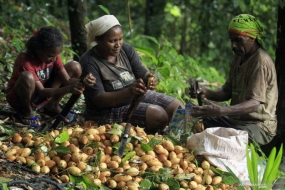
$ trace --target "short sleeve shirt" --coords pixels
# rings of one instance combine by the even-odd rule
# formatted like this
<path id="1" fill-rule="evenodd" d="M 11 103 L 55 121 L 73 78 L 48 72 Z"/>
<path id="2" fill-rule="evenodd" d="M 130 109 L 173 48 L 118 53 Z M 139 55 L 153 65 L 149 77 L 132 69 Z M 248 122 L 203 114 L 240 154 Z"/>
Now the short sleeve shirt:
<path id="1" fill-rule="evenodd" d="M 264 130 L 270 134 L 275 135 L 276 133 L 277 122 L 276 117 L 276 108 L 278 96 L 277 80 L 276 75 L 276 71 L 274 63 L 268 54 L 264 50 L 260 48 L 244 63 L 240 66 L 241 60 L 241 56 L 235 56 L 230 69 L 229 75 L 226 82 L 223 87 L 225 91 L 231 94 L 231 105 L 235 105 L 243 102 L 250 99 L 254 99 L 260 102 L 258 110 L 247 114 L 231 116 L 232 121 L 236 124 L 251 123 L 257 124 L 259 126 Z"/>
<path id="2" fill-rule="evenodd" d="M 44 85 L 47 80 L 48 80 L 50 76 L 52 71 L 58 71 L 64 68 L 60 55 L 57 56 L 54 62 L 46 63 L 43 62 L 39 60 L 31 59 L 28 58 L 25 53 L 20 53 L 22 54 L 19 54 L 14 64 L 13 71 L 12 75 L 9 81 L 8 86 L 7 92 L 10 92 L 20 75 L 23 71 L 28 71 L 32 73 L 34 77 L 35 81 L 39 81 Z"/>
<path id="3" fill-rule="evenodd" d="M 101 58 L 95 51 L 95 46 L 87 52 L 81 57 L 80 62 L 82 69 L 82 75 L 84 76 L 91 72 L 96 78 L 96 84 L 92 87 L 86 87 L 84 91 L 84 95 L 86 103 L 87 112 L 91 112 L 95 114 L 99 112 L 110 108 L 99 108 L 92 103 L 93 96 L 105 92 L 111 92 L 115 91 L 120 90 L 127 87 L 135 81 L 135 79 L 143 77 L 147 71 L 147 70 L 143 65 L 138 55 L 133 47 L 129 44 L 123 42 L 123 45 L 119 55 L 118 54 L 116 63 L 112 63 L 108 61 Z M 131 99 L 130 99 L 117 106 L 118 107 L 126 105 L 130 103 Z"/>

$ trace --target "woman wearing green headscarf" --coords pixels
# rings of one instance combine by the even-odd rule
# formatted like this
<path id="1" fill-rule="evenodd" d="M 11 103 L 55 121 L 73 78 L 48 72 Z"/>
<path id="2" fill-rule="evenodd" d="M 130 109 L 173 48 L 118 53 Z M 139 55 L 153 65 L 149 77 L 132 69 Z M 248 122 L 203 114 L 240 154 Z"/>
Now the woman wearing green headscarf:
<path id="1" fill-rule="evenodd" d="M 253 16 L 248 14 L 240 14 L 232 19 L 229 25 L 228 30 L 229 38 L 231 42 L 231 48 L 235 55 L 234 55 L 226 83 L 219 89 L 215 91 L 204 89 L 200 89 L 199 97 L 215 101 L 224 101 L 231 100 L 230 106 L 222 107 L 204 100 L 204 106 L 197 106 L 193 107 L 192 114 L 194 117 L 203 116 L 203 121 L 205 128 L 212 127 L 229 127 L 247 131 L 249 136 L 249 141 L 253 140 L 261 145 L 268 144 L 276 134 L 277 123 L 276 114 L 276 109 L 278 94 L 276 75 L 274 63 L 268 54 L 264 51 L 264 37 L 265 37 L 263 24 L 259 20 Z"/>

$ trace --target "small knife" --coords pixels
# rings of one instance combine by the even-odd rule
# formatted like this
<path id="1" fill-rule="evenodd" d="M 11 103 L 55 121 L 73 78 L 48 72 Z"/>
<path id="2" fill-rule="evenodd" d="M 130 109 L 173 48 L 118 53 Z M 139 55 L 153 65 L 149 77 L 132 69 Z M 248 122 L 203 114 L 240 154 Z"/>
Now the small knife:
<path id="1" fill-rule="evenodd" d="M 127 123 L 125 127 L 123 135 L 122 134 L 120 145 L 118 149 L 118 156 L 121 157 L 123 156 L 124 150 L 128 139 L 131 126 L 131 122 L 130 124 L 129 120 L 133 114 L 133 113 L 136 109 L 139 103 L 144 95 L 145 94 L 139 94 L 141 95 L 136 95 L 133 99 L 127 113 Z"/>
<path id="2" fill-rule="evenodd" d="M 122 135 L 120 144 L 118 150 L 118 156 L 121 157 L 123 156 L 124 150 L 126 146 L 127 141 L 129 137 L 130 127 L 131 129 L 131 123 L 129 121 L 130 119 L 137 107 L 142 98 L 143 98 L 144 94 L 140 94 L 135 96 L 134 97 L 131 103 L 127 113 L 127 123 L 125 127 L 123 135 Z M 153 79 L 153 77 L 149 77 L 148 82 L 147 88 L 149 88 L 150 84 Z"/>
<path id="3" fill-rule="evenodd" d="M 123 156 L 124 150 L 126 146 L 127 141 L 128 139 L 131 126 L 132 125 L 128 122 L 125 127 L 125 129 L 123 135 L 121 139 L 120 145 L 118 149 L 118 156 L 121 157 Z"/>
<path id="4" fill-rule="evenodd" d="M 195 81 L 195 86 L 194 86 L 196 94 L 196 98 L 198 102 L 198 105 L 201 106 L 202 106 L 202 101 L 201 97 L 197 94 L 197 90 L 199 89 L 199 85 L 198 81 Z"/>

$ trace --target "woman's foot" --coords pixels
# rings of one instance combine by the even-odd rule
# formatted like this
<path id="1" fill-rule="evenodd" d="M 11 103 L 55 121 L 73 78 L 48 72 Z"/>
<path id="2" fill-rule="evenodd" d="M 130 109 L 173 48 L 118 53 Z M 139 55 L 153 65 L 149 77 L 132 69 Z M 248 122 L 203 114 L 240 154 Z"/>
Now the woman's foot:
<path id="1" fill-rule="evenodd" d="M 18 112 L 16 118 L 17 116 L 17 118 L 22 124 L 32 126 L 30 127 L 35 127 L 37 128 L 41 126 L 41 123 L 39 119 L 38 120 L 38 116 L 24 116 L 19 113 Z"/>

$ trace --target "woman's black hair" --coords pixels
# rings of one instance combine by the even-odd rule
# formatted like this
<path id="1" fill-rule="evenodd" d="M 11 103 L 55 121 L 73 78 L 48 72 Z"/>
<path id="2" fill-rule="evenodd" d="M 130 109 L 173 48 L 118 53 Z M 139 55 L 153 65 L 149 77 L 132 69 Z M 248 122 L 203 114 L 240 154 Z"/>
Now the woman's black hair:
<path id="1" fill-rule="evenodd" d="M 41 27 L 38 31 L 35 31 L 33 36 L 31 38 L 30 37 L 26 43 L 26 52 L 29 57 L 37 58 L 37 52 L 40 51 L 44 51 L 48 50 L 52 48 L 58 47 L 63 45 L 63 38 L 61 32 L 56 28 L 51 26 Z"/>

